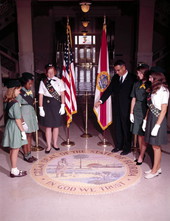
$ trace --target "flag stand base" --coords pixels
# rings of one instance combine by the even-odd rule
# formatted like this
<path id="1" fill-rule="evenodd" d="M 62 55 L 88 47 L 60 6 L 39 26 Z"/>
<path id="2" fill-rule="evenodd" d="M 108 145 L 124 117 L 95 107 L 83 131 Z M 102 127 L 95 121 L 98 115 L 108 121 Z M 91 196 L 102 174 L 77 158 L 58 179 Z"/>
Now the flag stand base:
<path id="1" fill-rule="evenodd" d="M 35 146 L 31 146 L 31 151 L 40 151 L 44 150 L 44 148 L 40 146 L 39 147 L 38 136 L 38 130 L 35 132 L 36 138 Z"/>
<path id="2" fill-rule="evenodd" d="M 113 145 L 109 142 L 105 140 L 107 139 L 103 139 L 103 141 L 97 143 L 98 146 L 103 146 L 104 147 L 111 146 Z"/>
<path id="3" fill-rule="evenodd" d="M 40 151 L 44 150 L 44 148 L 39 146 L 32 146 L 31 149 L 31 151 Z"/>
<path id="4" fill-rule="evenodd" d="M 67 141 L 62 142 L 61 145 L 64 146 L 70 147 L 75 145 L 76 144 L 72 141 L 67 140 Z"/>
<path id="5" fill-rule="evenodd" d="M 92 137 L 92 135 L 88 133 L 84 133 L 80 136 L 83 138 L 87 138 Z"/>

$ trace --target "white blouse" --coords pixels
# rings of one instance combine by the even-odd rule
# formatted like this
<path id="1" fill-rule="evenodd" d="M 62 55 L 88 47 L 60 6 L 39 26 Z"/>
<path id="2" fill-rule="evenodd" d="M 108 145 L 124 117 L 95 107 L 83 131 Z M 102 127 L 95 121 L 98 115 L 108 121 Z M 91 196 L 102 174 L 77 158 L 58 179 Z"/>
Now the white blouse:
<path id="1" fill-rule="evenodd" d="M 60 79 L 56 77 L 53 77 L 50 83 L 51 83 L 51 84 L 57 92 L 60 96 L 61 94 L 61 92 L 65 91 L 65 87 L 63 81 Z M 39 90 L 39 94 L 43 94 L 45 96 L 49 97 L 53 97 L 48 91 L 46 87 L 47 86 L 45 86 L 43 81 L 40 82 Z M 50 80 L 49 77 L 48 79 Z"/>
<path id="2" fill-rule="evenodd" d="M 151 95 L 151 99 L 154 106 L 160 110 L 161 110 L 161 105 L 164 104 L 168 104 L 169 98 L 169 90 L 162 86 L 161 86 L 159 90 L 154 94 Z"/>

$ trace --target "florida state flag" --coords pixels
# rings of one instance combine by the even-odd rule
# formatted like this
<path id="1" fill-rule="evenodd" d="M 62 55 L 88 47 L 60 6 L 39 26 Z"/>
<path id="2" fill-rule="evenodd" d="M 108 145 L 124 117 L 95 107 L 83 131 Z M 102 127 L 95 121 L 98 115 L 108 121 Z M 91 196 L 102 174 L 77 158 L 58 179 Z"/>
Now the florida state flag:
<path id="1" fill-rule="evenodd" d="M 106 30 L 106 26 L 104 23 L 103 28 L 101 44 L 100 52 L 99 57 L 98 70 L 96 84 L 95 96 L 94 103 L 95 103 L 100 100 L 100 98 L 103 93 L 106 89 L 110 83 L 109 64 L 108 49 L 107 45 Z M 102 104 L 97 108 L 94 107 L 94 113 L 96 114 L 98 123 L 99 123 L 100 127 L 104 130 L 112 123 L 112 114 L 111 95 L 106 101 L 106 102 Z"/>

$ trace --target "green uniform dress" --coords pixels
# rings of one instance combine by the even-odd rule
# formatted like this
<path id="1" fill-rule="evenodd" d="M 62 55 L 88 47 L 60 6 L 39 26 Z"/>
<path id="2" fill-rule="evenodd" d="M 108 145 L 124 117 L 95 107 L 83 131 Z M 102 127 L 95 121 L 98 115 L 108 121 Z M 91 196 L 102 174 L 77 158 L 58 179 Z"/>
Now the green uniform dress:
<path id="1" fill-rule="evenodd" d="M 27 133 L 31 133 L 37 131 L 39 129 L 38 126 L 37 118 L 34 108 L 31 104 L 28 104 L 31 102 L 27 102 L 33 100 L 33 95 L 31 90 L 28 90 L 23 87 L 22 90 L 23 98 L 22 95 L 18 95 L 17 99 L 18 101 L 21 105 L 21 110 L 22 116 L 24 120 L 28 127 L 28 131 L 25 132 Z M 27 97 L 26 98 L 26 100 L 24 98 L 23 97 Z M 27 100 L 28 98 L 28 101 L 25 101 Z"/>
<path id="2" fill-rule="evenodd" d="M 131 129 L 132 133 L 137 135 L 144 136 L 144 131 L 142 130 L 142 126 L 143 120 L 145 117 L 147 109 L 147 94 L 146 90 L 148 87 L 149 86 L 141 81 L 137 81 L 139 82 L 135 82 L 132 90 L 131 95 L 132 98 L 136 98 L 136 102 L 134 108 L 133 115 L 134 113 L 134 122 L 131 126 Z"/>
<path id="3" fill-rule="evenodd" d="M 27 140 L 22 140 L 21 137 L 21 132 L 18 127 L 16 123 L 15 119 L 21 119 L 21 111 L 20 104 L 17 102 L 15 102 L 10 108 L 8 112 L 8 119 L 5 128 L 2 142 L 2 146 L 6 147 L 15 148 L 19 148 L 23 145 L 27 144 Z"/>

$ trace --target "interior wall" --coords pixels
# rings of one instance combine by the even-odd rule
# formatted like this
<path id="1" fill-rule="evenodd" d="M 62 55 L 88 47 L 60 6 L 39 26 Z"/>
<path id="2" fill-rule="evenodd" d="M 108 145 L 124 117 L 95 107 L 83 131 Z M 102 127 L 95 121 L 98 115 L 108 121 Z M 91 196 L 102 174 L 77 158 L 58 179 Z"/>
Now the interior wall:
<path id="1" fill-rule="evenodd" d="M 118 18 L 117 18 L 115 22 L 115 52 L 116 60 L 119 59 L 121 59 L 125 61 L 128 69 L 131 71 L 133 70 L 133 66 L 135 63 L 135 61 L 133 59 L 134 56 L 133 55 L 135 45 L 134 34 L 134 28 L 133 21 L 132 17 L 127 16 L 123 16 Z"/>
<path id="2" fill-rule="evenodd" d="M 38 17 L 34 18 L 33 23 L 33 44 L 35 60 L 35 71 L 39 72 L 43 72 L 44 71 L 44 67 L 47 63 L 51 63 L 54 62 L 54 55 L 55 49 L 54 40 L 54 36 L 55 30 L 54 23 L 53 19 L 49 16 L 40 16 L 42 17 Z"/>

